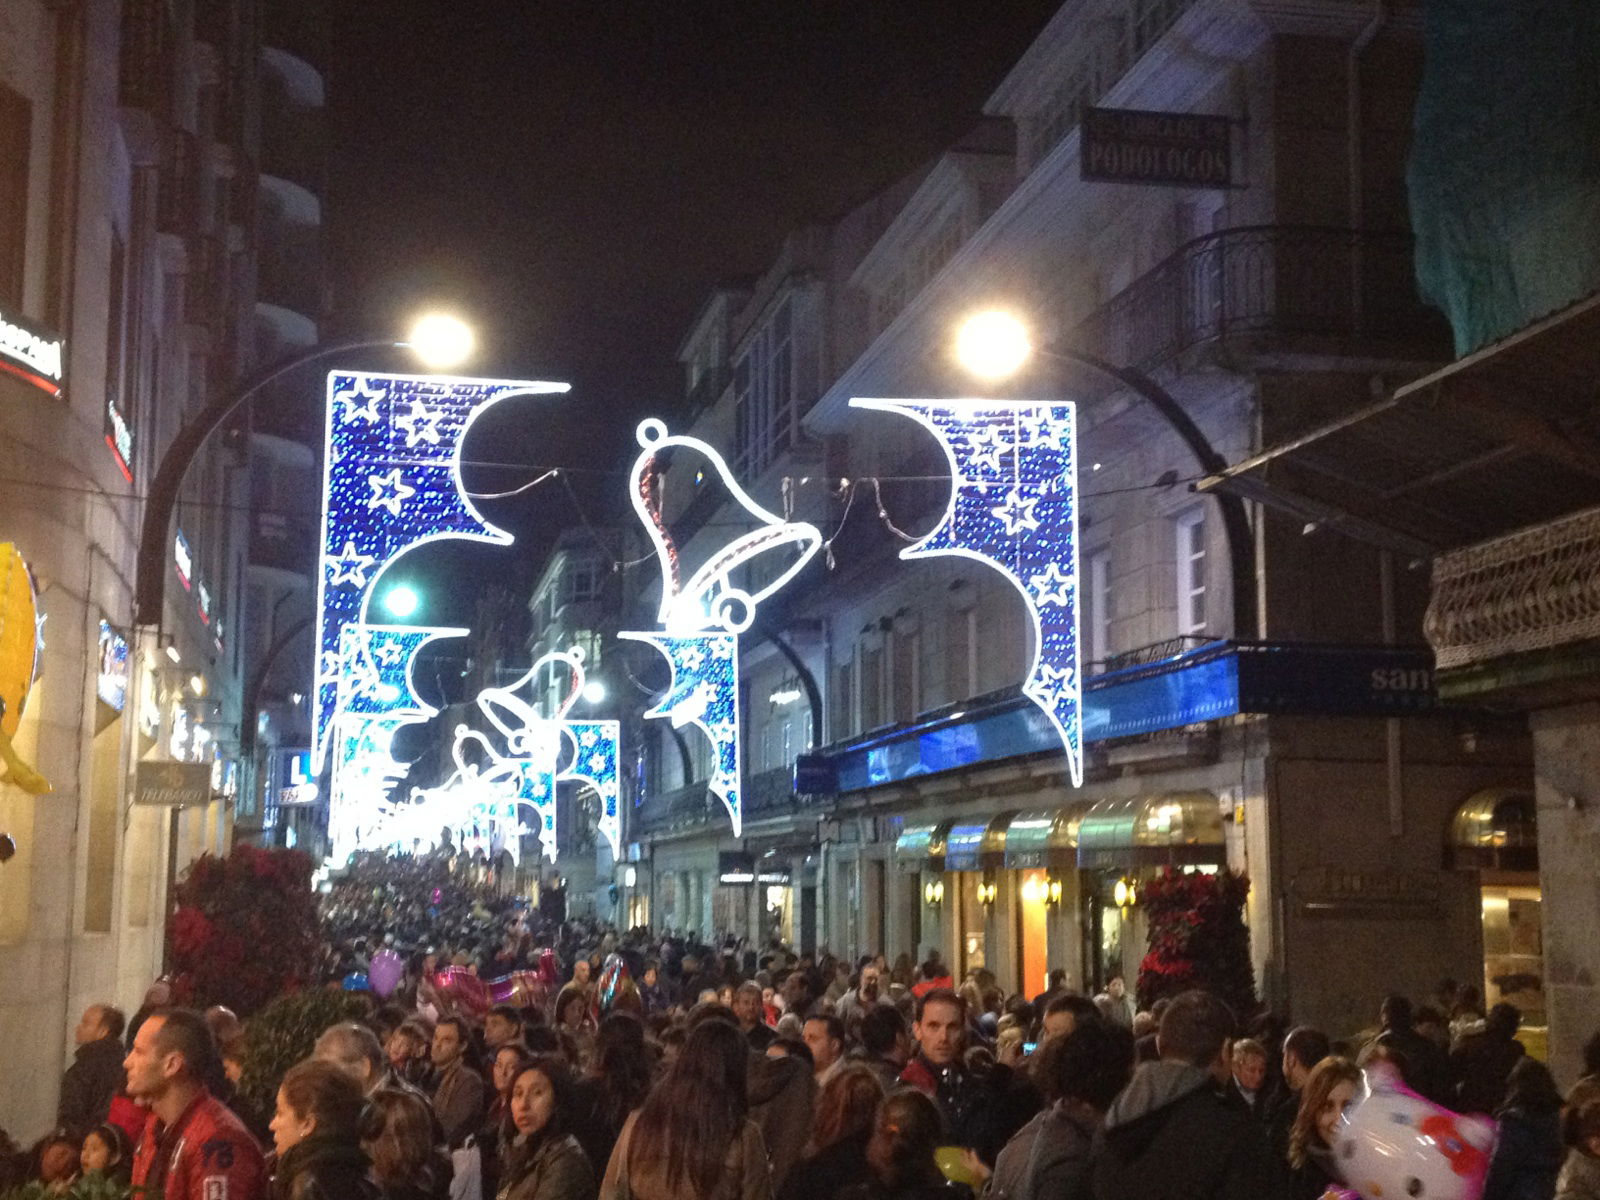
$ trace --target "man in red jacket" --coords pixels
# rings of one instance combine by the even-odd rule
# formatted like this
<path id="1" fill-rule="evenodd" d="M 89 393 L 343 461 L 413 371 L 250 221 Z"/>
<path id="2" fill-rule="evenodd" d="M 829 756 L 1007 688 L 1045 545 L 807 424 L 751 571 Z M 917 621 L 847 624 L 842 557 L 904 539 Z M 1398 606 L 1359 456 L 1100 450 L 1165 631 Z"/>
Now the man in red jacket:
<path id="1" fill-rule="evenodd" d="M 221 1075 L 219 1058 L 210 1032 L 201 1014 L 182 1008 L 155 1012 L 141 1026 L 125 1061 L 128 1095 L 151 1110 L 135 1152 L 131 1181 L 136 1194 L 162 1195 L 165 1200 L 265 1200 L 267 1189 L 262 1152 L 238 1118 L 209 1092 L 206 1081 Z"/>

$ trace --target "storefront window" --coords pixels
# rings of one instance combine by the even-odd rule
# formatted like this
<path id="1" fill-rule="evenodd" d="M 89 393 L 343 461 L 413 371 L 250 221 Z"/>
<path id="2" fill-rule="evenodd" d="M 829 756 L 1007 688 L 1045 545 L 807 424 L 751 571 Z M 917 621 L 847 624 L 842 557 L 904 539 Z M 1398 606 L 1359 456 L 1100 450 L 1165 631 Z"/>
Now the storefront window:
<path id="1" fill-rule="evenodd" d="M 1483 885 L 1482 892 L 1485 977 L 1484 995 L 1486 1007 L 1503 1001 L 1514 1005 L 1521 1011 L 1525 1027 L 1542 1027 L 1547 1024 L 1543 984 L 1541 893 L 1537 885 Z"/>

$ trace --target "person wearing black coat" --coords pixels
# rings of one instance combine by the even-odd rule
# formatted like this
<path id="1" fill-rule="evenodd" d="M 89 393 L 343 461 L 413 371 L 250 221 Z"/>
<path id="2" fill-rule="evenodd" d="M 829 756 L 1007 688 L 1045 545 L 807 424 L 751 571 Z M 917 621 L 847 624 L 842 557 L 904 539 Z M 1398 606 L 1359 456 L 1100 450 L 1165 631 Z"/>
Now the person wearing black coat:
<path id="1" fill-rule="evenodd" d="M 121 1011 L 109 1005 L 95 1004 L 86 1008 L 75 1030 L 76 1049 L 73 1063 L 64 1074 L 60 1091 L 56 1125 L 80 1139 L 107 1119 L 112 1098 L 125 1085 L 126 1073 L 123 1065 L 125 1053 L 121 1040 L 125 1020 Z"/>
<path id="2" fill-rule="evenodd" d="M 1520 1023 L 1521 1013 L 1515 1006 L 1502 1002 L 1494 1005 L 1486 1017 L 1482 1032 L 1465 1036 L 1450 1056 L 1450 1067 L 1456 1082 L 1455 1110 L 1465 1113 L 1493 1113 L 1505 1099 L 1510 1075 L 1525 1055 L 1524 1047 L 1514 1038 Z"/>
<path id="3" fill-rule="evenodd" d="M 1225 1052 L 1235 1022 L 1232 1013 L 1220 999 L 1196 989 L 1175 997 L 1163 1016 L 1159 1031 L 1160 1061 L 1140 1065 L 1128 1087 L 1111 1105 L 1091 1156 L 1092 1195 L 1099 1200 L 1256 1200 L 1271 1194 L 1272 1171 L 1267 1158 L 1264 1126 L 1222 1092 L 1232 1075 Z"/>
<path id="4" fill-rule="evenodd" d="M 1481 1200 L 1549 1200 L 1554 1194 L 1565 1151 L 1560 1122 L 1562 1099 L 1547 1066 L 1526 1056 L 1511 1070 L 1506 1099 L 1495 1115 L 1499 1123 L 1499 1132 Z"/>
<path id="5" fill-rule="evenodd" d="M 307 1059 L 288 1070 L 280 1087 L 271 1126 L 277 1158 L 271 1182 L 272 1200 L 381 1200 L 382 1194 L 370 1175 L 370 1162 L 360 1143 L 362 1115 L 366 1100 L 359 1083 L 346 1071 L 326 1060 Z"/>

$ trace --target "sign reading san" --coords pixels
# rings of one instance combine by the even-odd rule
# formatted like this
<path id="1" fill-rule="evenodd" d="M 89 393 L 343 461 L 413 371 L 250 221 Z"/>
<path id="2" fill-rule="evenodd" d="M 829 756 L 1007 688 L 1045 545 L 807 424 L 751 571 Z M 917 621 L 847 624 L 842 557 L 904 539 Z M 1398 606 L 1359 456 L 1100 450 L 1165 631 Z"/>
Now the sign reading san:
<path id="1" fill-rule="evenodd" d="M 1232 120 L 1226 116 L 1092 107 L 1085 110 L 1081 126 L 1081 178 L 1094 181 L 1193 187 L 1232 188 Z"/>

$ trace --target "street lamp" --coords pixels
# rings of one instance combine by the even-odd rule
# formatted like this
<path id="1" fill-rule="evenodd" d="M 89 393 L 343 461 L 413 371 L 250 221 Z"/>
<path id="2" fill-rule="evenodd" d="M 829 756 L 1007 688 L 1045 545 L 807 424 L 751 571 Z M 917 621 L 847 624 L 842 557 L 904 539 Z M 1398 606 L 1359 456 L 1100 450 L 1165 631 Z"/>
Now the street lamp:
<path id="1" fill-rule="evenodd" d="M 1014 376 L 1034 355 L 1057 362 L 1069 363 L 1105 376 L 1147 400 L 1170 428 L 1180 436 L 1205 474 L 1221 474 L 1229 465 L 1174 396 L 1137 368 L 1114 365 L 1086 352 L 1058 345 L 1035 347 L 1024 324 L 1012 314 L 989 309 L 967 317 L 955 331 L 954 358 L 965 370 L 992 384 Z M 1257 636 L 1254 540 L 1243 499 L 1231 494 L 1213 493 L 1221 514 L 1228 547 L 1232 582 L 1233 627 L 1236 638 Z"/>
<path id="2" fill-rule="evenodd" d="M 601 680 L 595 679 L 585 683 L 581 692 L 582 699 L 589 704 L 600 704 L 606 699 L 607 691 L 605 684 Z"/>
<path id="3" fill-rule="evenodd" d="M 456 317 L 431 313 L 417 320 L 405 341 L 389 339 L 359 339 L 316 345 L 292 354 L 217 397 L 179 431 L 160 461 L 149 491 L 140 532 L 135 581 L 134 614 L 136 627 L 158 626 L 162 621 L 166 576 L 165 555 L 179 491 L 186 473 L 207 438 L 257 392 L 290 372 L 321 359 L 367 349 L 398 348 L 409 350 L 426 366 L 437 369 L 457 365 L 470 354 L 475 341 L 471 329 Z"/>

